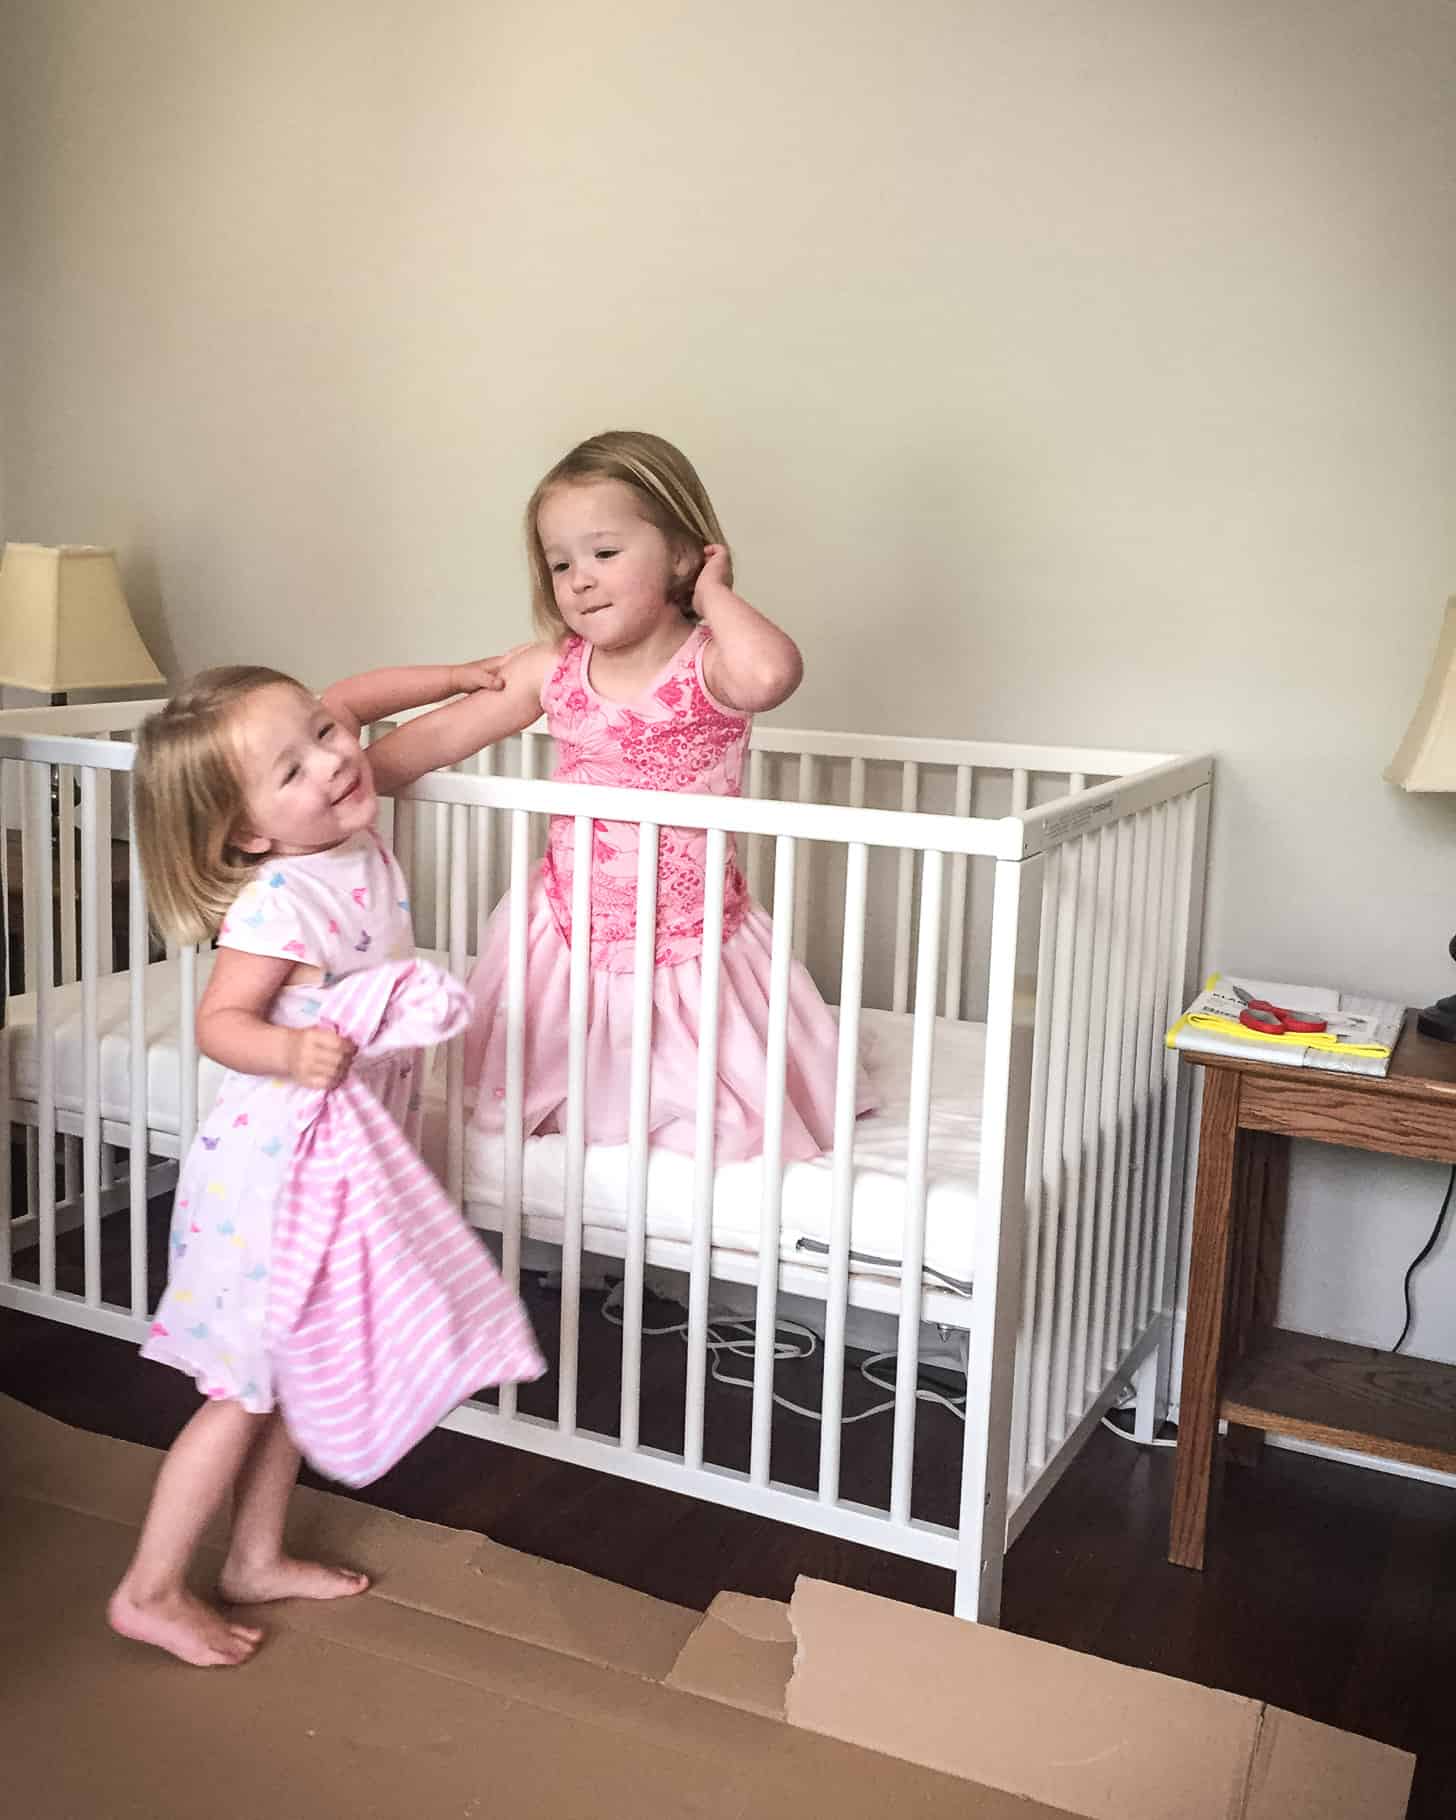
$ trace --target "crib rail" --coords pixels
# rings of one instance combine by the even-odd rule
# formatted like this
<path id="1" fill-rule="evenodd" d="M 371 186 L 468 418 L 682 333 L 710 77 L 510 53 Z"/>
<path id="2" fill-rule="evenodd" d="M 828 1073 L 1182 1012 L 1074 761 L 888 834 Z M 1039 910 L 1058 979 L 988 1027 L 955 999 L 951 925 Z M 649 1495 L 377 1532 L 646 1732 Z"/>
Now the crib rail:
<path id="1" fill-rule="evenodd" d="M 1128 755 L 796 735 L 769 729 L 758 754 L 760 789 L 793 781 L 795 800 L 689 798 L 554 785 L 531 776 L 541 750 L 521 744 L 513 776 L 475 765 L 422 780 L 398 801 L 392 825 L 423 943 L 464 972 L 499 901 L 508 894 L 504 1164 L 499 1191 L 468 1206 L 513 1284 L 543 1268 L 526 1172 L 527 882 L 552 816 L 568 818 L 574 852 L 564 1181 L 548 1251 L 561 1281 L 549 1380 L 464 1404 L 451 1425 L 955 1569 L 958 1611 L 995 1619 L 1003 1551 L 1122 1383 L 1137 1376 L 1140 1425 L 1149 1428 L 1167 1361 L 1185 1114 L 1161 1035 L 1197 971 L 1210 762 L 1164 758 L 1111 775 Z M 6 944 L 15 969 L 0 1055 L 0 1095 L 27 1141 L 27 1187 L 17 1205 L 0 1171 L 0 1303 L 139 1338 L 165 1272 L 165 1195 L 197 1123 L 202 1089 L 193 1015 L 209 956 L 192 949 L 174 957 L 176 1112 L 158 1115 L 148 1000 L 164 967 L 148 964 L 145 883 L 131 867 L 124 1019 L 103 1056 L 98 998 L 112 971 L 108 853 L 113 810 L 129 814 L 127 742 L 21 730 L 0 719 L 0 774 L 18 808 L 25 889 L 24 941 Z M 689 1236 L 665 1242 L 651 1217 L 653 968 L 660 830 L 699 829 L 708 843 Z M 764 1142 L 753 1249 L 730 1247 L 716 1229 L 715 1085 L 723 986 L 724 868 L 731 843 L 753 869 L 771 913 Z M 627 1062 L 631 1103 L 624 1230 L 614 1236 L 592 1221 L 588 1195 L 589 856 L 596 822 L 637 824 L 637 949 Z M 829 1233 L 822 1263 L 785 1256 L 784 1082 L 795 1060 L 787 981 L 795 958 L 806 962 L 838 1013 Z M 985 1026 L 975 1220 L 967 1296 L 930 1271 L 931 1137 L 939 1034 L 966 1016 Z M 874 1010 L 910 1020 L 898 1260 L 876 1268 L 854 1253 L 859 1180 L 856 1067 L 864 1015 Z M 776 1322 L 807 1291 L 823 1334 L 811 1465 L 786 1440 Z M 735 1292 L 754 1326 L 741 1436 L 722 1446 L 724 1398 L 713 1378 L 717 1300 Z M 877 1323 L 893 1375 L 882 1464 L 867 1472 L 854 1445 L 864 1322 Z M 645 1387 L 663 1382 L 646 1308 L 659 1265 L 676 1271 L 686 1305 L 678 1385 L 664 1410 Z M 443 1170 L 452 1194 L 473 1190 L 460 1043 L 446 1054 Z M 964 1426 L 921 1398 L 924 1354 L 954 1346 L 965 1371 Z M 588 1284 L 605 1272 L 620 1279 L 621 1340 L 605 1382 Z M 73 1088 L 65 1043 L 80 1053 L 80 1090 Z M 123 1050 L 124 1103 L 108 1088 Z M 960 1487 L 948 1511 L 936 1482 Z"/>
<path id="2" fill-rule="evenodd" d="M 457 1412 L 456 1426 L 667 1484 L 675 1462 L 708 1496 L 804 1523 L 807 1498 L 819 1505 L 813 1525 L 925 1559 L 957 1562 L 963 1611 L 995 1611 L 1004 1533 L 1020 1527 L 1123 1380 L 1136 1375 L 1151 1410 L 1166 1363 L 1182 1132 L 1176 1073 L 1159 1039 L 1196 969 L 1209 769 L 1206 762 L 1176 760 L 1018 815 L 993 820 L 813 804 L 695 799 L 592 790 L 588 815 L 580 791 L 518 777 L 434 776 L 407 794 L 407 846 L 418 846 L 418 817 L 448 814 L 452 855 L 473 816 L 500 817 L 513 919 L 505 1003 L 527 1002 L 525 911 L 536 820 L 571 814 L 578 893 L 596 819 L 638 824 L 636 993 L 631 1036 L 632 1105 L 625 1232 L 611 1254 L 624 1276 L 620 1403 L 609 1432 L 582 1426 L 579 1376 L 583 1232 L 586 901 L 573 904 L 566 1191 L 561 1223 L 562 1309 L 555 1415 L 521 1413 L 513 1396 Z M 708 1465 L 703 1452 L 709 1293 L 735 1266 L 713 1233 L 712 1103 L 725 842 L 746 835 L 772 838 L 772 951 L 765 1103 L 769 1111 L 752 1283 L 755 1336 L 749 1450 L 736 1475 Z M 644 1288 L 651 1256 L 647 1212 L 652 925 L 656 910 L 658 831 L 665 825 L 702 829 L 711 839 L 704 932 L 709 1009 L 700 1037 L 692 1233 L 685 1260 L 687 1324 L 681 1439 L 666 1448 L 645 1445 L 641 1400 Z M 774 1324 L 786 1275 L 781 1246 L 785 1169 L 781 1147 L 789 969 L 806 909 L 820 929 L 832 922 L 842 968 L 828 995 L 840 1007 L 831 1233 L 821 1289 L 824 1360 L 817 1474 L 812 1488 L 785 1482 L 776 1472 Z M 987 1028 L 974 1288 L 969 1302 L 952 1307 L 926 1276 L 927 1162 L 935 1029 L 944 1004 L 946 870 L 972 858 L 991 862 L 993 907 L 982 991 Z M 850 1255 L 855 1171 L 854 1064 L 862 1008 L 869 869 L 878 856 L 896 868 L 897 944 L 913 929 L 913 964 L 896 966 L 887 1008 L 912 1014 L 900 1269 L 870 1294 Z M 894 1314 L 895 1387 L 888 1481 L 877 1508 L 845 1498 L 842 1465 L 850 1310 L 868 1302 Z M 919 1357 L 934 1322 L 963 1331 L 969 1404 L 958 1523 L 930 1523 L 916 1513 Z M 506 1069 L 505 1167 L 500 1205 L 471 1207 L 479 1222 L 500 1231 L 505 1270 L 515 1277 L 530 1219 L 524 1195 L 523 1051 L 513 1010 Z M 837 848 L 844 858 L 844 889 L 833 902 L 801 892 L 807 859 Z M 460 1151 L 451 1151 L 451 1192 L 469 1196 Z M 452 1072 L 448 1129 L 465 1123 Z"/>

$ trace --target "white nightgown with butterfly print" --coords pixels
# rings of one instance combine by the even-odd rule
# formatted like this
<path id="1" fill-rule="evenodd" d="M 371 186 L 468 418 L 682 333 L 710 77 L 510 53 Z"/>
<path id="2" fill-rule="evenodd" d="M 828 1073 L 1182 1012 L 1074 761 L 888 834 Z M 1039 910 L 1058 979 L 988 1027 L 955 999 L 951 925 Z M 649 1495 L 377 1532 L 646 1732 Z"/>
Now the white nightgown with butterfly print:
<path id="1" fill-rule="evenodd" d="M 274 1213 L 294 1144 L 284 1107 L 301 1097 L 284 1092 L 287 1082 L 229 1071 L 181 1170 L 174 1206 L 167 1287 L 143 1348 L 144 1355 L 191 1373 L 206 1396 L 239 1399 L 249 1411 L 267 1412 L 276 1402 L 265 1338 Z M 415 952 L 405 880 L 394 859 L 371 828 L 326 852 L 266 861 L 236 900 L 218 936 L 219 945 L 320 968 L 320 983 L 282 989 L 270 1011 L 270 1022 L 297 1029 L 328 1020 L 328 989 L 346 975 L 376 964 L 412 958 Z M 414 1141 L 419 1129 L 421 1058 L 417 1052 L 393 1052 L 359 1065 L 362 1080 Z"/>

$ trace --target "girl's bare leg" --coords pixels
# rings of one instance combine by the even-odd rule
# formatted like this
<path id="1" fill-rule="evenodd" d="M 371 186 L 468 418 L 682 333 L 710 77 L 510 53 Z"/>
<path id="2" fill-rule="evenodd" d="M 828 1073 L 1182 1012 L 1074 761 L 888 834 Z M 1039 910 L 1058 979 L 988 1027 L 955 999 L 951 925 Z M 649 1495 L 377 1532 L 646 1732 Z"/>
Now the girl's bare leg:
<path id="1" fill-rule="evenodd" d="M 233 1401 L 207 1401 L 187 1423 L 163 1461 L 135 1554 L 108 1605 L 108 1621 L 121 1635 L 156 1645 L 184 1661 L 199 1666 L 237 1665 L 252 1655 L 263 1635 L 258 1628 L 232 1622 L 189 1592 L 185 1577 L 199 1540 L 236 1479 L 262 1420 Z"/>
<path id="2" fill-rule="evenodd" d="M 287 1598 L 331 1599 L 363 1592 L 369 1585 L 367 1575 L 287 1556 L 282 1545 L 288 1501 L 298 1475 L 300 1456 L 276 1410 L 267 1419 L 242 1467 L 237 1481 L 231 1542 L 218 1584 L 222 1597 L 232 1603 L 257 1603 Z"/>

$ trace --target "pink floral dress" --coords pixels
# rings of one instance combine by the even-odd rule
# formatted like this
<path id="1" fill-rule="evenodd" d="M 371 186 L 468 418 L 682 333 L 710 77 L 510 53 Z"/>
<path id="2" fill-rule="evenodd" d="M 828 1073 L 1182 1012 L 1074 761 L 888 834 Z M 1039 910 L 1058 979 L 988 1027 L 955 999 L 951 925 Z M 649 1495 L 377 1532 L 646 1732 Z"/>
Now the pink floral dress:
<path id="1" fill-rule="evenodd" d="M 752 718 L 716 701 L 703 678 L 703 658 L 711 633 L 698 625 L 641 698 L 625 704 L 604 699 L 590 685 L 590 644 L 570 637 L 542 691 L 542 703 L 559 756 L 555 781 L 722 796 L 738 795 Z M 693 1153 L 707 837 L 703 830 L 664 827 L 660 830 L 649 1126 L 653 1145 Z M 586 1117 L 588 1143 L 624 1144 L 628 1129 L 638 832 L 637 824 L 597 820 L 593 829 Z M 720 1163 L 762 1154 L 772 924 L 747 893 L 730 837 L 724 893 L 715 1154 Z M 525 1130 L 528 1135 L 565 1127 L 574 821 L 553 817 L 546 857 L 529 882 L 526 1000 Z M 783 1149 L 786 1161 L 818 1156 L 832 1143 L 837 1027 L 806 970 L 796 962 L 791 971 Z M 465 1051 L 467 1079 L 475 1089 L 474 1123 L 485 1132 L 500 1133 L 504 1120 L 509 900 L 496 907 L 470 986 L 477 1010 Z M 871 1095 L 862 1080 L 859 1110 L 869 1110 Z"/>

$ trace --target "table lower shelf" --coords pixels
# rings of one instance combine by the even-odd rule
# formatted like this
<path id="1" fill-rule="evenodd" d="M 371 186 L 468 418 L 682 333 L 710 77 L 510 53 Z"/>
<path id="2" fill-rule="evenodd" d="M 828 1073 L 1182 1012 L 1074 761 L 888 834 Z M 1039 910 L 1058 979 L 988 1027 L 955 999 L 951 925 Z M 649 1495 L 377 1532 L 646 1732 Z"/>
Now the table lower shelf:
<path id="1" fill-rule="evenodd" d="M 1254 1335 L 1244 1356 L 1229 1368 L 1218 1413 L 1231 1423 L 1456 1474 L 1456 1366 L 1353 1345 L 1282 1329 L 1267 1329 Z"/>

